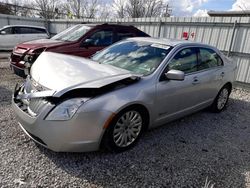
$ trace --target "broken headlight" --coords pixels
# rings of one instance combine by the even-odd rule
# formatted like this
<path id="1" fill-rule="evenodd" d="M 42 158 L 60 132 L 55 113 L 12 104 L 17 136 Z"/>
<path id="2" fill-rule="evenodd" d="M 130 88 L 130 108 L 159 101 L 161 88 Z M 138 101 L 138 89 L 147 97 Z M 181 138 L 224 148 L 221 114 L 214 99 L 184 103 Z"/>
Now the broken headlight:
<path id="1" fill-rule="evenodd" d="M 65 101 L 61 103 L 52 110 L 45 119 L 48 120 L 68 120 L 72 118 L 82 104 L 88 100 L 87 98 L 73 98 L 75 99 L 70 99 Z"/>

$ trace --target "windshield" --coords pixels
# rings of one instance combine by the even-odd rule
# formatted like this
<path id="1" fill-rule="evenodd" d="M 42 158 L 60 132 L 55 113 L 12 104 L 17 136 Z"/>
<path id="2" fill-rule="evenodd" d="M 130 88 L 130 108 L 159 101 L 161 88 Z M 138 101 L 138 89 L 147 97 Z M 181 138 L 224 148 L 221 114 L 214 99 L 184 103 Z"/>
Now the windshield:
<path id="1" fill-rule="evenodd" d="M 120 68 L 125 69 L 134 73 L 140 73 L 138 74 L 148 75 L 155 71 L 156 69 L 168 54 L 172 48 L 170 46 L 154 43 L 146 42 L 132 41 L 126 40 L 128 41 L 123 41 L 116 44 L 104 50 L 92 57 L 93 60 L 103 64 L 107 64 L 115 66 Z"/>
<path id="2" fill-rule="evenodd" d="M 76 41 L 81 38 L 84 34 L 88 32 L 91 28 L 87 26 L 83 25 L 76 25 L 74 26 L 69 28 L 65 30 L 51 38 L 51 39 L 55 40 L 68 41 Z"/>

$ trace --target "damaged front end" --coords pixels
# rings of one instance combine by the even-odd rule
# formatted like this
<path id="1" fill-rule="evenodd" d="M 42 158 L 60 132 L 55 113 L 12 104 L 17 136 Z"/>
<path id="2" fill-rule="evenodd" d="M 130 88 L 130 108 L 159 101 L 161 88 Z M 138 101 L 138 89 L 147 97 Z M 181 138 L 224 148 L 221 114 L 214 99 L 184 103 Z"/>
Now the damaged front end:
<path id="1" fill-rule="evenodd" d="M 126 87 L 139 81 L 141 77 L 135 76 L 129 76 L 111 83 L 106 84 L 108 85 L 103 85 L 99 87 L 93 87 L 89 88 L 84 86 L 84 83 L 80 88 L 78 84 L 77 87 L 71 86 L 73 87 L 67 88 L 60 91 L 51 90 L 40 85 L 28 76 L 24 84 L 20 86 L 17 84 L 14 91 L 13 97 L 13 101 L 22 111 L 26 113 L 30 116 L 35 117 L 40 114 L 47 104 L 49 106 L 54 106 L 55 109 L 59 104 L 61 105 L 66 102 L 70 100 L 72 106 L 75 101 L 78 108 L 85 101 L 112 91 Z M 66 118 L 59 120 L 68 120 Z M 75 100 L 77 99 L 83 99 L 81 100 Z M 73 114 L 76 112 L 73 110 Z M 49 117 L 48 120 L 52 120 Z M 72 116 L 70 114 L 70 119 Z"/>
<path id="2" fill-rule="evenodd" d="M 100 79 L 93 79 L 89 81 L 83 81 L 60 89 L 56 87 L 52 88 L 48 82 L 41 82 L 41 80 L 35 78 L 28 75 L 24 84 L 20 85 L 16 85 L 13 96 L 12 107 L 19 125 L 28 136 L 37 143 L 54 151 L 93 151 L 99 149 L 100 140 L 104 130 L 103 126 L 108 118 L 112 115 L 112 111 L 98 108 L 99 104 L 96 109 L 92 110 L 89 106 L 95 105 L 98 100 L 100 101 L 102 96 L 109 93 L 136 83 L 140 80 L 140 77 L 134 76 L 131 74 L 121 74 Z M 45 87 L 40 83 L 47 83 Z"/>
<path id="3" fill-rule="evenodd" d="M 52 97 L 55 92 L 56 91 L 48 90 L 38 90 L 38 88 L 34 85 L 33 85 L 31 80 L 28 77 L 25 82 L 25 83 L 20 86 L 17 84 L 14 91 L 13 96 L 13 101 L 22 111 L 26 113 L 30 116 L 34 117 L 38 115 L 47 104 L 50 103 L 48 99 L 48 97 Z"/>

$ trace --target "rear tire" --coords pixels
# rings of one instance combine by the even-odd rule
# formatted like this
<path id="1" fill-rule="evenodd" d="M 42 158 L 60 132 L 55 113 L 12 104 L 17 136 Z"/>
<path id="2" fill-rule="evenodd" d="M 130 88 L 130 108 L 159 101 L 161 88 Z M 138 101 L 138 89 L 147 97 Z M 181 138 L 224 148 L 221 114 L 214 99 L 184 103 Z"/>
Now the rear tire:
<path id="1" fill-rule="evenodd" d="M 105 133 L 103 138 L 102 145 L 107 149 L 114 152 L 121 152 L 129 149 L 133 147 L 138 141 L 142 134 L 144 129 L 146 126 L 146 118 L 142 115 L 144 115 L 143 111 L 139 108 L 135 107 L 130 107 L 132 108 L 127 108 L 123 110 L 116 115 L 107 129 Z"/>
<path id="2" fill-rule="evenodd" d="M 229 96 L 231 92 L 231 87 L 227 85 L 226 85 L 222 87 L 215 99 L 213 103 L 210 107 L 210 111 L 217 113 L 218 113 L 224 110 L 228 102 Z"/>

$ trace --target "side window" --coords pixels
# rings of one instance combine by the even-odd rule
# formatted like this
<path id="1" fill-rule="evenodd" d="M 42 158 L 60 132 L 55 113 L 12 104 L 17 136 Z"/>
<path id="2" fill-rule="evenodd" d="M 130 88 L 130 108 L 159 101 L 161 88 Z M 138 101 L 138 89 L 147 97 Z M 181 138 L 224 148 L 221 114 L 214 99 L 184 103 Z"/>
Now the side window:
<path id="1" fill-rule="evenodd" d="M 119 41 L 127 38 L 134 37 L 134 33 L 133 33 L 129 31 L 120 31 L 122 30 L 119 31 L 118 29 L 117 34 L 117 41 Z"/>
<path id="2" fill-rule="evenodd" d="M 187 48 L 178 52 L 170 62 L 168 65 L 168 70 L 169 70 L 173 69 L 182 71 L 185 73 L 189 73 L 197 71 L 197 56 L 196 49 L 194 48 Z"/>
<path id="3" fill-rule="evenodd" d="M 46 31 L 44 29 L 40 28 L 30 28 L 32 34 L 33 33 L 46 33 Z"/>
<path id="4" fill-rule="evenodd" d="M 113 31 L 109 30 L 102 30 L 104 31 L 99 31 L 95 33 L 89 38 L 86 40 L 91 40 L 91 44 L 93 44 L 95 46 L 108 46 L 112 44 L 113 42 Z"/>
<path id="5" fill-rule="evenodd" d="M 11 27 L 9 28 L 4 29 L 1 31 L 5 31 L 6 34 L 14 34 L 12 32 L 12 28 Z"/>
<path id="6" fill-rule="evenodd" d="M 14 33 L 17 34 L 27 34 L 31 33 L 30 29 L 25 27 L 15 27 L 14 29 Z"/>
<path id="7" fill-rule="evenodd" d="M 32 34 L 41 33 L 45 33 L 47 32 L 43 29 L 38 28 L 24 27 L 15 27 L 14 32 L 17 34 Z"/>
<path id="8" fill-rule="evenodd" d="M 14 27 L 13 29 L 13 33 L 16 34 L 20 34 L 20 33 L 19 29 L 20 31 L 19 27 Z"/>
<path id="9" fill-rule="evenodd" d="M 211 49 L 200 48 L 200 61 L 198 65 L 198 70 L 202 70 L 215 67 L 223 65 L 223 61 L 222 60 L 216 52 Z"/>
<path id="10" fill-rule="evenodd" d="M 29 34 L 33 33 L 31 28 L 25 27 L 20 27 L 19 30 L 20 34 Z"/>

